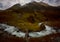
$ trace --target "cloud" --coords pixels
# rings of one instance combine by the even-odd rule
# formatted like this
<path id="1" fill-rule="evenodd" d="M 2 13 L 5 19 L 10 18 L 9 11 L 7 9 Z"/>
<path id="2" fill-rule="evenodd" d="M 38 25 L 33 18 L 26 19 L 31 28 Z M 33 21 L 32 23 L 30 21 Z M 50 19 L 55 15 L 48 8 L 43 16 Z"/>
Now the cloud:
<path id="1" fill-rule="evenodd" d="M 38 32 L 33 32 L 29 33 L 29 36 L 32 37 L 41 37 L 54 33 L 56 33 L 56 29 L 55 31 L 52 27 L 45 25 L 46 29 L 42 31 Z"/>
<path id="2" fill-rule="evenodd" d="M 51 6 L 58 7 L 56 6 L 60 6 L 60 0 L 46 0 L 42 1 L 42 2 L 47 4 Z"/>
<path id="3" fill-rule="evenodd" d="M 5 31 L 12 35 L 15 35 L 17 37 L 23 37 L 24 38 L 26 33 L 22 32 L 19 30 L 19 32 L 17 32 L 18 30 L 19 29 L 13 26 L 11 26 L 4 24 L 0 24 L 0 28 L 2 29 L 3 27 L 4 31 Z M 56 30 L 52 29 L 54 28 L 46 25 L 45 24 L 46 29 L 39 32 L 29 32 L 29 36 L 32 37 L 41 37 L 46 36 L 53 33 L 56 33 Z"/>
<path id="4" fill-rule="evenodd" d="M 1 9 L 3 6 L 1 2 L 0 5 Z"/>
<path id="5" fill-rule="evenodd" d="M 18 3 L 22 5 L 20 6 L 22 6 L 33 1 L 46 3 L 47 4 L 51 6 L 58 7 L 56 6 L 60 6 L 60 0 L 0 0 L 0 10 L 4 10 L 9 8 Z"/>
<path id="6" fill-rule="evenodd" d="M 23 37 L 24 38 L 25 37 L 25 33 L 20 31 L 19 30 L 19 29 L 13 26 L 10 26 L 6 24 L 0 24 L 0 29 L 4 29 L 2 30 L 5 31 L 10 34 L 14 36 L 15 35 L 17 37 Z M 18 31 L 19 31 L 19 32 L 18 33 Z"/>
<path id="7" fill-rule="evenodd" d="M 0 10 L 3 10 L 7 9 L 11 7 L 17 3 L 19 2 L 16 0 L 0 0 L 1 6 L 3 7 L 0 7 Z"/>

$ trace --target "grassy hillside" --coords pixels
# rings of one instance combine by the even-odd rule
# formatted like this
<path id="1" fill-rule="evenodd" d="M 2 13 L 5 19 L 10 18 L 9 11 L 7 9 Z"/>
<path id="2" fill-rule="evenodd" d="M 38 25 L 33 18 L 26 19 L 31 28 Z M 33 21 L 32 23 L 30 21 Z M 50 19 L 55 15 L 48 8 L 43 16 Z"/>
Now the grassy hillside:
<path id="1" fill-rule="evenodd" d="M 50 25 L 51 24 L 52 26 L 54 26 L 54 24 L 56 24 L 54 21 L 56 21 L 57 18 L 57 23 L 60 18 L 60 11 L 59 10 L 60 10 L 60 8 L 52 7 L 47 5 L 42 5 L 41 3 L 36 3 L 37 2 L 29 3 L 29 4 L 27 4 L 25 6 L 23 6 L 22 7 L 19 4 L 17 4 L 10 8 L 10 9 L 7 9 L 7 10 L 0 12 L 0 23 L 6 23 L 10 25 L 12 25 L 18 27 L 19 29 L 22 29 L 24 31 L 26 28 L 33 31 L 39 31 L 39 30 L 42 30 L 40 26 L 38 26 L 38 23 L 40 23 L 40 22 L 47 22 L 46 24 Z M 55 20 L 53 21 L 53 20 Z M 51 21 L 51 22 L 50 22 Z M 53 22 L 53 23 L 52 23 Z M 60 26 L 60 25 L 59 25 Z"/>

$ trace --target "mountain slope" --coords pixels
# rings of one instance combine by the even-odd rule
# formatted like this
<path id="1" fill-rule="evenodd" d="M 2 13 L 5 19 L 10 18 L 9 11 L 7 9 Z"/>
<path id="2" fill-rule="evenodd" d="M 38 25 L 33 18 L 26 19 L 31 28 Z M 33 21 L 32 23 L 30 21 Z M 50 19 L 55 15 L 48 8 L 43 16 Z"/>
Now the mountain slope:
<path id="1" fill-rule="evenodd" d="M 43 3 L 43 4 L 42 3 L 32 2 L 32 3 L 29 3 L 23 6 L 20 6 L 20 4 L 17 4 L 12 7 L 6 10 L 4 10 L 4 11 L 0 12 L 0 23 L 6 23 L 10 25 L 12 25 L 18 27 L 18 28 L 25 30 L 26 28 L 33 31 L 40 31 L 41 30 L 41 27 L 39 26 L 38 25 L 40 22 L 46 22 L 47 21 L 48 23 L 47 24 L 50 25 L 50 21 L 51 21 L 51 25 L 54 25 L 55 26 L 56 25 L 55 22 L 52 24 L 53 21 L 56 21 L 57 19 L 58 23 L 59 23 L 59 20 L 60 20 L 60 14 L 59 13 L 60 13 L 60 11 L 59 12 L 60 8 L 57 8 L 57 7 L 52 7 L 48 5 Z M 54 24 L 55 24 L 55 25 Z M 59 26 L 60 26 L 60 25 Z"/>

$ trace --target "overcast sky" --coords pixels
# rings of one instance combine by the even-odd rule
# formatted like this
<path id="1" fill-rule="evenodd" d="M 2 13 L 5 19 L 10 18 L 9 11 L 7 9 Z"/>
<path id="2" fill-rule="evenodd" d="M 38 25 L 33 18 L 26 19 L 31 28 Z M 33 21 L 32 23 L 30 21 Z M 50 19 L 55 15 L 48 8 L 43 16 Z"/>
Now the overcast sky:
<path id="1" fill-rule="evenodd" d="M 24 4 L 28 3 L 32 1 L 41 2 L 41 1 L 48 4 L 52 6 L 56 6 L 54 7 L 59 6 L 60 6 L 60 0 L 0 0 L 0 10 L 4 10 L 11 7 L 12 6 L 18 3 L 22 5 L 20 6 L 26 5 Z"/>

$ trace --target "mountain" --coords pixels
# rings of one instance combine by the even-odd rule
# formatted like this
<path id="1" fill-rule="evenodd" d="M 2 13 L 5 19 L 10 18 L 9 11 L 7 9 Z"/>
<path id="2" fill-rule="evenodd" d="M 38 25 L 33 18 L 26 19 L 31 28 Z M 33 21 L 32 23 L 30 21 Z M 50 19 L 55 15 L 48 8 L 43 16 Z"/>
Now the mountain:
<path id="1" fill-rule="evenodd" d="M 34 1 L 32 2 L 22 6 L 20 4 L 16 4 L 10 8 L 8 9 L 7 8 L 7 12 L 9 10 L 13 10 L 16 11 L 14 10 L 20 11 L 24 11 L 25 12 L 30 11 L 28 12 L 34 11 L 36 11 L 34 10 L 41 12 L 39 11 L 46 10 L 60 10 L 60 7 L 53 7 L 48 5 L 48 4 L 41 2 L 36 2 Z"/>
<path id="2" fill-rule="evenodd" d="M 46 20 L 48 25 L 51 25 L 51 26 L 56 26 L 56 24 L 59 24 L 60 22 L 59 21 L 60 21 L 60 14 L 59 13 L 60 13 L 59 9 L 60 10 L 60 8 L 59 7 L 53 7 L 41 2 L 41 3 L 39 2 L 38 4 L 37 2 L 31 2 L 31 3 L 26 4 L 26 5 L 22 6 L 20 4 L 15 4 L 15 5 L 8 9 L 1 12 L 0 12 L 0 23 L 6 23 L 10 25 L 12 25 L 24 30 L 25 30 L 26 28 L 33 31 L 40 31 L 41 27 L 38 26 L 38 23 L 40 23 L 40 22 L 46 22 Z M 50 21 L 52 21 L 50 22 Z M 50 24 L 50 23 L 52 23 Z M 54 21 L 55 21 L 55 22 Z M 52 24 L 53 23 L 53 24 Z M 60 26 L 60 25 L 59 25 Z"/>
<path id="3" fill-rule="evenodd" d="M 6 10 L 17 10 L 22 6 L 19 4 L 15 4 L 15 5 L 8 9 Z"/>
<path id="4" fill-rule="evenodd" d="M 32 2 L 22 6 L 20 4 L 16 4 L 10 8 L 5 11 L 11 10 L 9 11 L 14 11 L 18 13 L 25 11 L 23 12 L 31 12 L 38 11 L 39 12 L 50 11 L 50 10 L 55 11 L 55 10 L 58 11 L 59 10 L 60 12 L 60 7 L 55 7 L 49 6 L 49 5 L 42 2 L 38 2 L 38 3 L 34 1 L 35 2 Z"/>

